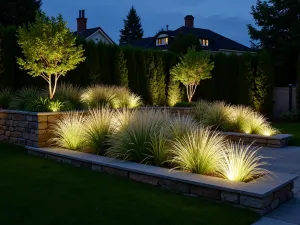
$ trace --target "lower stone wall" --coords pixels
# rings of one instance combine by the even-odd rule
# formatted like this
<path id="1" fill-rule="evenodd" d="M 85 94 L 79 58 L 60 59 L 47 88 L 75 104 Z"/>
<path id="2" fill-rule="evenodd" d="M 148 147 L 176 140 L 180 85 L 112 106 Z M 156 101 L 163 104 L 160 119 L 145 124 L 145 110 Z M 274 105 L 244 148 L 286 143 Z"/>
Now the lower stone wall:
<path id="1" fill-rule="evenodd" d="M 83 160 L 70 158 L 71 157 L 65 157 L 58 155 L 28 149 L 28 153 L 34 155 L 50 159 L 62 163 L 66 163 L 78 167 L 87 168 L 98 172 L 102 172 L 127 178 L 140 182 L 167 189 L 183 194 L 196 197 L 206 198 L 212 200 L 220 201 L 229 203 L 233 205 L 246 208 L 256 212 L 261 215 L 265 215 L 293 197 L 293 192 L 294 184 L 293 180 L 279 189 L 270 193 L 266 196 L 262 197 L 256 197 L 245 194 L 241 194 L 237 192 L 232 192 L 224 191 L 221 185 L 219 189 L 207 187 L 199 185 L 175 181 L 166 177 L 162 178 L 158 176 L 151 176 L 140 173 L 136 171 L 134 172 L 124 169 L 115 168 L 108 165 L 100 165 L 95 163 L 91 163 Z"/>
<path id="2" fill-rule="evenodd" d="M 30 146 L 39 147 L 43 147 L 49 145 L 49 139 L 51 139 L 52 135 L 50 131 L 51 127 L 55 122 L 62 114 L 60 113 L 58 114 L 36 113 L 2 110 L 4 111 L 0 111 L 0 141 L 5 141 L 16 144 Z"/>

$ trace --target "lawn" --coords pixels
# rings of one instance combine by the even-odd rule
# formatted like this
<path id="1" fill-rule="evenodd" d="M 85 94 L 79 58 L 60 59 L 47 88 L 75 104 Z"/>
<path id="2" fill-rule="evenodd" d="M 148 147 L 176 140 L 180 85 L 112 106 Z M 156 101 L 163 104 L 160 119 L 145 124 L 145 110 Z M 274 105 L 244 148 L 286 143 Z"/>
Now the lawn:
<path id="1" fill-rule="evenodd" d="M 1 143 L 0 151 L 0 224 L 11 225 L 90 225 L 94 224 L 117 225 L 151 224 L 156 225 L 198 224 L 207 225 L 221 224 L 236 225 L 250 224 L 259 218 L 255 213 L 228 205 L 176 194 L 144 184 L 118 177 L 57 163 L 52 161 L 28 155 L 23 147 L 19 147 Z"/>
<path id="2" fill-rule="evenodd" d="M 289 144 L 289 145 L 293 145 L 300 146 L 300 123 L 298 122 L 278 122 L 272 124 L 278 129 L 279 129 L 281 133 L 290 134 L 295 135 Z"/>

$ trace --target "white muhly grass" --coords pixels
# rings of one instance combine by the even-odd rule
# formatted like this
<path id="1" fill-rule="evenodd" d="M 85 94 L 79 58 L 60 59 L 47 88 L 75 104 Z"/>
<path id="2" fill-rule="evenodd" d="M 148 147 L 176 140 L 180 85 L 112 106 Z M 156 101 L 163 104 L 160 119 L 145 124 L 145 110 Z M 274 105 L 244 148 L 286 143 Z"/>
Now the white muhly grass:
<path id="1" fill-rule="evenodd" d="M 127 127 L 119 132 L 115 134 L 110 136 L 108 143 L 111 147 L 107 149 L 107 155 L 113 158 L 126 159 L 141 162 L 143 162 L 149 158 L 150 153 L 149 153 L 151 138 L 155 134 L 159 133 L 162 126 L 164 122 L 164 117 L 162 112 L 152 110 L 142 111 L 137 111 Z"/>
<path id="2" fill-rule="evenodd" d="M 208 112 L 210 106 L 210 102 L 203 100 L 201 100 L 195 103 L 193 108 L 192 110 L 192 114 L 195 120 L 200 121 L 198 122 L 202 122 L 203 121 L 205 117 Z"/>
<path id="3" fill-rule="evenodd" d="M 116 98 L 115 89 L 111 87 L 102 85 L 96 85 L 88 87 L 84 90 L 81 96 L 81 101 L 86 104 L 89 108 L 93 108 L 106 107 L 117 108 L 119 107 L 119 103 L 117 99 Z"/>
<path id="4" fill-rule="evenodd" d="M 174 143 L 170 149 L 171 155 L 171 161 L 177 168 L 195 173 L 202 174 L 211 174 L 216 173 L 220 170 L 220 165 L 222 162 L 223 156 L 222 152 L 224 148 L 225 140 L 224 136 L 219 133 L 208 128 L 201 127 L 189 133 L 181 138 L 177 138 Z"/>
<path id="5" fill-rule="evenodd" d="M 224 151 L 224 157 L 220 168 L 220 172 L 221 176 L 227 179 L 234 181 L 242 181 L 240 182 L 248 181 L 257 177 L 258 176 L 270 173 L 269 171 L 263 168 L 263 166 L 268 164 L 263 162 L 264 157 L 258 155 L 257 152 L 260 148 L 251 149 L 252 145 L 243 145 L 243 143 L 235 143 L 229 142 L 226 146 L 226 151 Z"/>
<path id="6" fill-rule="evenodd" d="M 188 116 L 183 116 L 179 114 L 175 116 L 170 116 L 169 119 L 166 119 L 167 123 L 166 128 L 165 126 L 164 131 L 167 137 L 171 139 L 179 138 L 186 134 L 187 133 L 197 128 L 200 124 L 195 121 L 195 120 Z"/>
<path id="7" fill-rule="evenodd" d="M 124 108 L 136 108 L 142 105 L 142 102 L 141 97 L 131 92 L 129 89 L 122 87 L 113 86 L 114 91 L 116 95 L 117 100 L 119 104 L 119 107 Z"/>
<path id="8" fill-rule="evenodd" d="M 84 124 L 85 120 L 82 114 L 78 113 L 67 113 L 60 119 L 57 122 L 52 128 L 52 132 L 55 136 L 55 138 L 53 138 L 49 141 L 56 145 L 63 148 L 74 150 L 78 150 L 82 149 L 85 145 L 86 144 L 85 133 Z"/>
<path id="9" fill-rule="evenodd" d="M 204 115 L 203 124 L 208 126 L 212 126 L 219 129 L 223 131 L 225 131 L 227 130 L 232 118 L 231 119 L 232 112 L 232 108 L 224 102 L 222 102 L 216 101 L 218 102 L 211 103 L 209 106 L 207 113 Z"/>
<path id="10" fill-rule="evenodd" d="M 104 150 L 104 144 L 108 137 L 108 135 L 112 134 L 114 132 L 114 128 L 113 123 L 114 114 L 111 109 L 104 108 L 100 108 L 102 109 L 95 109 L 90 111 L 86 119 L 85 125 L 84 127 L 85 133 L 85 137 L 87 141 L 87 145 L 97 152 L 98 153 L 102 150 Z"/>

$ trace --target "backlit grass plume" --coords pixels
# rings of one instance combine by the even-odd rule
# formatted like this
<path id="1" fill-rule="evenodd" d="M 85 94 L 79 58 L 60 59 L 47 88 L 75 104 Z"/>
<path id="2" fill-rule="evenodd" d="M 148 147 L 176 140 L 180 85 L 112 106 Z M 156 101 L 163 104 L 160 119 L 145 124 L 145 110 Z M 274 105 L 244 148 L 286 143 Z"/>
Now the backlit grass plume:
<path id="1" fill-rule="evenodd" d="M 227 179 L 234 181 L 239 181 L 243 182 L 248 181 L 262 175 L 270 173 L 270 172 L 262 167 L 266 165 L 263 161 L 264 157 L 257 155 L 258 148 L 251 149 L 251 145 L 243 145 L 243 143 L 236 143 L 228 142 L 225 149 L 227 150 L 223 152 L 224 155 L 220 169 L 221 176 Z"/>
<path id="2" fill-rule="evenodd" d="M 155 135 L 159 133 L 161 128 L 164 124 L 165 118 L 162 112 L 149 109 L 150 110 L 137 111 L 130 121 L 127 127 L 116 133 L 110 136 L 108 143 L 110 147 L 107 150 L 107 155 L 112 158 L 125 159 L 140 162 L 147 162 L 147 160 L 151 160 L 149 158 L 151 146 L 151 139 Z"/>
<path id="3" fill-rule="evenodd" d="M 88 146 L 96 152 L 99 153 L 99 152 L 104 150 L 104 146 L 106 139 L 107 141 L 108 136 L 114 132 L 113 119 L 115 115 L 113 111 L 107 108 L 98 108 L 100 109 L 95 109 L 90 111 L 86 119 L 84 127 L 85 133 L 85 137 L 87 141 L 87 146 Z"/>
<path id="4" fill-rule="evenodd" d="M 212 130 L 209 128 L 202 127 L 190 132 L 182 137 L 176 139 L 170 149 L 172 160 L 171 158 L 171 163 L 177 168 L 187 171 L 200 174 L 213 174 L 218 172 L 221 166 L 223 157 L 223 151 L 225 143 L 225 139 L 223 135 L 218 132 Z"/>
<path id="5" fill-rule="evenodd" d="M 84 126 L 85 122 L 85 119 L 83 115 L 79 113 L 67 113 L 60 119 L 58 119 L 56 124 L 52 126 L 52 130 L 51 132 L 56 136 L 50 140 L 50 143 L 52 143 L 60 147 L 73 150 L 81 150 L 86 144 L 86 139 Z"/>

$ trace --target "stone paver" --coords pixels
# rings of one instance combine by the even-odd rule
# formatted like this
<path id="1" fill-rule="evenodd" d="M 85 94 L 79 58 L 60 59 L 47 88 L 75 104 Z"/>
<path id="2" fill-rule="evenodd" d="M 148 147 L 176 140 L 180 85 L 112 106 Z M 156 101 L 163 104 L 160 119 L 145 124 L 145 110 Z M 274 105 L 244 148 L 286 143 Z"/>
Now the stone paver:
<path id="1" fill-rule="evenodd" d="M 293 223 L 290 223 L 283 221 L 270 218 L 264 217 L 252 225 L 297 225 Z"/>
<path id="2" fill-rule="evenodd" d="M 279 172 L 286 173 L 295 174 L 300 176 L 300 147 L 289 146 L 284 148 L 263 148 L 258 151 L 260 155 L 269 158 L 266 160 L 270 165 L 265 167 L 273 172 Z M 257 222 L 252 225 L 300 225 L 300 178 L 294 182 L 294 190 L 295 198 L 291 200 L 272 212 L 263 217 Z"/>

